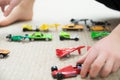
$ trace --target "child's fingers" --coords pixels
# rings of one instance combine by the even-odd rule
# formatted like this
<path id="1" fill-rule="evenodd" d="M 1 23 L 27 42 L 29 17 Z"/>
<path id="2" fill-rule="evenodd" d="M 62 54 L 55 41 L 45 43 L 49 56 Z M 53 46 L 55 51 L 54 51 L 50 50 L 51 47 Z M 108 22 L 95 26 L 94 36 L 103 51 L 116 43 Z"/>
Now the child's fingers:
<path id="1" fill-rule="evenodd" d="M 97 53 L 97 52 L 93 47 L 88 54 L 88 55 L 85 60 L 82 67 L 81 73 L 81 77 L 84 78 L 85 78 L 91 66 L 91 65 L 96 58 L 98 54 Z"/>
<path id="2" fill-rule="evenodd" d="M 99 73 L 105 63 L 105 62 L 107 58 L 107 56 L 102 54 L 105 54 L 103 53 L 105 52 L 99 54 L 99 55 L 96 59 L 91 66 L 89 75 L 90 75 L 91 78 L 95 78 Z"/>
<path id="3" fill-rule="evenodd" d="M 101 77 L 105 77 L 109 75 L 111 72 L 114 64 L 114 60 L 111 58 L 109 58 L 106 62 L 102 69 L 100 73 Z"/>
<path id="4" fill-rule="evenodd" d="M 7 9 L 6 10 L 5 9 L 4 16 L 8 16 L 15 6 L 15 4 L 11 3 Z"/>
<path id="5" fill-rule="evenodd" d="M 87 53 L 81 57 L 77 62 L 78 63 L 82 64 L 85 60 L 88 54 Z"/>
<path id="6" fill-rule="evenodd" d="M 1 6 L 2 13 L 3 11 L 4 13 L 5 6 Z"/>
<path id="7" fill-rule="evenodd" d="M 113 66 L 112 72 L 116 72 L 120 67 L 120 63 L 119 62 L 115 62 L 115 64 Z"/>

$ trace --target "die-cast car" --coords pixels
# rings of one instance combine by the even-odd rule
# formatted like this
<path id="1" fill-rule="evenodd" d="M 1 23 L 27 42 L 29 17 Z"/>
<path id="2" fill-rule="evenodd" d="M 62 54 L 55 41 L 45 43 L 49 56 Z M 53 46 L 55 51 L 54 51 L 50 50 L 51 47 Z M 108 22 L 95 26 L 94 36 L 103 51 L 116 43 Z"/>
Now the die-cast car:
<path id="1" fill-rule="evenodd" d="M 10 52 L 9 50 L 1 49 L 0 50 L 0 58 L 3 58 L 7 56 Z"/>
<path id="2" fill-rule="evenodd" d="M 110 26 L 111 24 L 109 22 L 105 21 L 96 21 L 90 20 L 92 24 L 91 26 L 90 26 L 86 24 L 87 28 L 91 31 L 110 31 Z"/>
<path id="3" fill-rule="evenodd" d="M 71 24 L 66 25 L 62 26 L 62 30 L 66 31 L 67 30 L 78 30 L 82 31 L 84 29 L 84 25 L 83 24 L 79 24 L 80 21 L 85 21 L 86 23 L 87 19 L 78 19 L 80 20 L 74 19 L 69 20 L 71 21 Z"/>
<path id="4" fill-rule="evenodd" d="M 10 34 L 5 37 L 11 41 L 22 41 L 26 39 L 28 35 L 26 33 L 25 36 L 17 35 L 13 36 L 15 35 Z"/>
<path id="5" fill-rule="evenodd" d="M 110 34 L 110 32 L 103 31 L 101 32 L 92 31 L 91 34 L 91 38 L 94 39 L 100 39 Z"/>
<path id="6" fill-rule="evenodd" d="M 72 37 L 69 33 L 62 31 L 61 33 L 60 31 L 59 38 L 61 41 L 64 40 L 73 40 L 78 41 L 79 40 L 78 36 Z"/>
<path id="7" fill-rule="evenodd" d="M 26 24 L 22 26 L 23 28 L 23 30 L 24 32 L 29 31 L 49 31 L 49 28 L 56 28 L 57 31 L 58 27 L 59 26 L 61 25 L 59 24 L 43 24 L 38 27 L 35 28 L 37 29 L 33 29 L 32 25 Z"/>
<path id="8" fill-rule="evenodd" d="M 59 58 L 68 57 L 69 57 L 70 53 L 74 52 L 74 51 L 78 50 L 78 53 L 81 54 L 81 49 L 85 47 L 86 46 L 78 46 L 80 47 L 72 48 L 66 48 L 60 49 L 56 49 L 56 54 Z"/>
<path id="9" fill-rule="evenodd" d="M 28 34 L 28 37 L 30 41 L 36 40 L 40 40 L 51 41 L 52 39 L 52 34 L 44 34 L 40 32 L 36 32 L 32 34 Z"/>
<path id="10" fill-rule="evenodd" d="M 53 78 L 58 79 L 56 80 L 61 80 L 65 78 L 76 77 L 79 73 L 80 75 L 81 68 L 81 64 L 78 64 L 75 66 L 70 65 L 62 68 L 58 70 L 57 66 L 52 66 L 51 68 L 51 72 L 53 73 L 51 73 Z"/>
<path id="11" fill-rule="evenodd" d="M 32 26 L 33 25 L 26 24 L 22 26 L 24 32 L 29 31 L 33 31 Z"/>

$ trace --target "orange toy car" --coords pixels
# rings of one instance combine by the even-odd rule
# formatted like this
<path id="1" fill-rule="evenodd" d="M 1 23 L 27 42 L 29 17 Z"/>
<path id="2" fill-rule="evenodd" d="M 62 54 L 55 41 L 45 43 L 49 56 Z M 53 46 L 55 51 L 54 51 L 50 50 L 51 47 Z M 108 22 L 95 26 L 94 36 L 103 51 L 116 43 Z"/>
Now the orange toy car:
<path id="1" fill-rule="evenodd" d="M 0 58 L 3 58 L 7 56 L 10 52 L 9 50 L 1 49 L 0 50 Z"/>
<path id="2" fill-rule="evenodd" d="M 65 30 L 63 31 L 68 30 L 78 30 L 82 31 L 84 29 L 84 25 L 78 23 L 81 21 L 84 21 L 85 22 L 85 24 L 88 19 L 79 19 L 81 20 L 74 19 L 69 20 L 71 21 L 71 24 L 70 24 L 63 26 L 62 25 L 62 30 Z"/>
<path id="3" fill-rule="evenodd" d="M 111 24 L 106 21 L 100 22 L 102 21 L 95 21 L 91 20 L 92 26 L 88 26 L 87 24 L 87 28 L 92 31 L 110 31 L 110 26 L 109 28 L 110 25 Z"/>

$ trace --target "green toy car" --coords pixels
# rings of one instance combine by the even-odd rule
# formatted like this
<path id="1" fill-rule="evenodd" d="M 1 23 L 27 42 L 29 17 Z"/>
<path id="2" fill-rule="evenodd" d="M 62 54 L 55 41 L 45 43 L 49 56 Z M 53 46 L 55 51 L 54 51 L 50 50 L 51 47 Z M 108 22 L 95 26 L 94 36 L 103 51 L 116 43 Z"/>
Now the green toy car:
<path id="1" fill-rule="evenodd" d="M 60 32 L 59 39 L 62 40 L 73 40 L 78 41 L 80 39 L 76 36 L 77 37 L 71 37 L 71 35 L 69 33 L 65 32 Z"/>
<path id="2" fill-rule="evenodd" d="M 110 32 L 102 31 L 103 32 L 98 32 L 92 31 L 91 34 L 91 38 L 94 39 L 98 39 L 98 40 L 110 34 Z"/>
<path id="3" fill-rule="evenodd" d="M 22 41 L 26 39 L 28 35 L 27 34 L 24 36 L 19 35 L 13 36 L 11 35 L 13 34 L 10 34 L 5 37 L 7 38 L 11 41 Z"/>
<path id="4" fill-rule="evenodd" d="M 30 34 L 29 33 L 28 38 L 30 41 L 37 40 L 44 40 L 48 41 L 52 40 L 52 35 L 50 34 L 44 34 L 40 32 L 36 32 L 32 34 Z"/>

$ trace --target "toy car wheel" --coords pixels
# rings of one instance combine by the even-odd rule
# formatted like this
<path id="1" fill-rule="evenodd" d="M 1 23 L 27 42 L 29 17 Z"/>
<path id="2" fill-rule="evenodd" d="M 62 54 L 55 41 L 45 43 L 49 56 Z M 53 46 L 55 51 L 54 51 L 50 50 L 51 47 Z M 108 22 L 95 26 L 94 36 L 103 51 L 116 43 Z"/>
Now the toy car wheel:
<path id="1" fill-rule="evenodd" d="M 47 41 L 49 41 L 49 38 L 44 39 Z"/>
<path id="2" fill-rule="evenodd" d="M 77 41 L 80 39 L 78 38 L 73 39 L 76 41 Z"/>
<path id="3" fill-rule="evenodd" d="M 34 31 L 38 31 L 36 32 L 40 31 L 38 28 Z"/>
<path id="4" fill-rule="evenodd" d="M 81 69 L 82 65 L 79 63 L 75 66 L 79 69 Z"/>
<path id="5" fill-rule="evenodd" d="M 60 40 L 64 40 L 64 38 L 62 37 L 60 37 Z"/>
<path id="6" fill-rule="evenodd" d="M 79 31 L 83 31 L 83 29 L 79 29 Z"/>
<path id="7" fill-rule="evenodd" d="M 0 54 L 0 58 L 4 58 L 4 55 L 2 54 Z"/>
<path id="8" fill-rule="evenodd" d="M 28 31 L 30 31 L 28 29 L 24 28 L 23 27 L 23 32 Z"/>
<path id="9" fill-rule="evenodd" d="M 67 31 L 67 29 L 63 29 L 63 31 Z"/>
<path id="10" fill-rule="evenodd" d="M 52 71 L 58 70 L 57 66 L 52 66 L 51 68 L 51 72 Z"/>
<path id="11" fill-rule="evenodd" d="M 5 37 L 10 39 L 12 36 L 10 33 L 8 36 Z"/>
<path id="12" fill-rule="evenodd" d="M 101 37 L 96 38 L 99 40 L 103 38 Z"/>
<path id="13" fill-rule="evenodd" d="M 57 73 L 56 76 L 57 80 L 62 80 L 64 77 L 65 76 L 61 73 Z"/>
<path id="14" fill-rule="evenodd" d="M 69 58 L 70 56 L 70 54 L 67 54 L 65 57 Z"/>
<path id="15" fill-rule="evenodd" d="M 34 41 L 34 39 L 29 38 L 29 41 Z"/>

